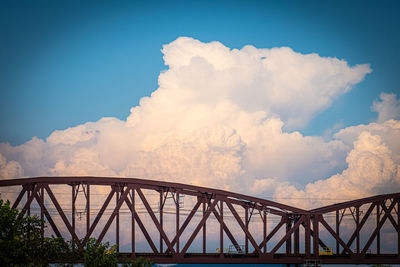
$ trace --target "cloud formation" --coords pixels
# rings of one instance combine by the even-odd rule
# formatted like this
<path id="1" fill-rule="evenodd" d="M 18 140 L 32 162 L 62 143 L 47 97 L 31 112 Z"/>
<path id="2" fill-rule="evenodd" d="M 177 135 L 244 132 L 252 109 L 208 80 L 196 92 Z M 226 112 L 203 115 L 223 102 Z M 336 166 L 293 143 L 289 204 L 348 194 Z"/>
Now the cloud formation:
<path id="1" fill-rule="evenodd" d="M 350 90 L 352 86 L 360 82 L 371 70 L 368 64 L 362 64 L 350 67 L 346 61 L 335 58 L 325 58 L 315 54 L 303 54 L 294 52 L 291 48 L 286 47 L 267 49 L 258 49 L 249 45 L 239 49 L 230 49 L 218 42 L 205 43 L 189 38 L 182 37 L 163 47 L 164 61 L 170 69 L 159 76 L 160 89 L 151 98 L 150 102 L 154 103 L 159 100 L 172 105 L 186 106 L 196 104 L 216 105 L 222 101 L 228 101 L 249 112 L 263 111 L 269 114 L 275 114 L 291 129 L 297 129 L 306 125 L 313 116 L 329 107 L 334 99 Z"/>
<path id="2" fill-rule="evenodd" d="M 8 161 L 7 163 L 7 159 L 0 153 L 0 177 L 19 177 L 23 176 L 23 170 L 21 166 L 18 162 L 14 161 Z"/>
<path id="3" fill-rule="evenodd" d="M 282 202 L 304 207 L 316 207 L 326 205 L 325 199 L 332 200 L 337 199 L 339 194 L 342 199 L 355 199 L 373 195 L 391 192 L 395 192 L 400 189 L 400 168 L 399 161 L 392 157 L 392 151 L 383 142 L 382 138 L 378 135 L 373 135 L 367 131 L 363 131 L 354 143 L 354 149 L 350 151 L 346 159 L 348 166 L 342 173 L 334 175 L 326 180 L 319 180 L 313 183 L 307 184 L 303 190 L 298 190 L 293 186 L 288 184 L 278 185 L 274 195 Z M 397 127 L 400 126 L 397 121 Z"/>
<path id="4" fill-rule="evenodd" d="M 298 188 L 287 183 L 277 184 L 275 192 L 275 197 L 282 202 L 289 204 L 303 205 L 304 208 L 321 206 L 334 202 L 340 191 L 340 197 L 344 200 L 360 198 L 367 196 L 396 192 L 400 191 L 400 121 L 393 119 L 399 117 L 396 113 L 400 103 L 395 94 L 389 94 L 381 93 L 380 97 L 382 101 L 374 101 L 372 109 L 378 112 L 378 121 L 370 124 L 353 126 L 342 129 L 333 136 L 347 147 L 352 147 L 346 158 L 347 168 L 340 173 L 334 175 L 326 179 L 320 179 L 314 183 L 310 183 L 303 187 Z M 301 202 L 297 201 L 301 198 Z"/>
<path id="5" fill-rule="evenodd" d="M 372 110 L 378 112 L 378 122 L 382 122 L 386 121 L 390 119 L 400 119 L 400 100 L 397 100 L 396 95 L 392 93 L 391 94 L 385 93 L 381 93 L 379 98 L 383 101 L 376 101 L 373 103 Z"/>
<path id="6" fill-rule="evenodd" d="M 46 140 L 35 138 L 24 144 L 14 147 L 6 143 L 0 144 L 0 176 L 6 178 L 47 175 L 93 175 L 134 177 L 165 180 L 225 189 L 265 197 L 278 196 L 324 197 L 327 192 L 323 187 L 328 186 L 339 188 L 348 182 L 356 189 L 357 185 L 366 181 L 361 179 L 361 173 L 368 171 L 367 179 L 371 186 L 360 189 L 359 195 L 372 194 L 399 187 L 397 168 L 399 162 L 398 121 L 394 120 L 347 128 L 338 132 L 330 142 L 320 137 L 304 136 L 298 131 L 320 112 L 328 108 L 337 97 L 347 92 L 372 70 L 365 64 L 350 66 L 344 60 L 322 57 L 316 54 L 300 54 L 289 48 L 258 49 L 250 45 L 240 49 L 230 49 L 219 42 L 203 43 L 192 38 L 182 37 L 163 47 L 164 60 L 169 69 L 159 75 L 159 88 L 149 97 L 142 98 L 139 105 L 131 109 L 131 113 L 125 121 L 114 118 L 103 118 L 96 122 L 90 122 L 67 129 L 54 131 Z M 382 102 L 373 104 L 380 113 L 393 103 L 381 96 Z M 393 184 L 392 188 L 385 187 L 384 183 Z"/>

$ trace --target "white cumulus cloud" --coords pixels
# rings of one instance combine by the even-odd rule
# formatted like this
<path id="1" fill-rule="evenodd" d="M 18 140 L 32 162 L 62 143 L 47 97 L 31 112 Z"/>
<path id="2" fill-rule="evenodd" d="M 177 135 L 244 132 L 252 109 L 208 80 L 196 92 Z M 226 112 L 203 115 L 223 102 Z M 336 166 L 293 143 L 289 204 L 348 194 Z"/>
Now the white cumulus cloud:
<path id="1" fill-rule="evenodd" d="M 250 112 L 262 110 L 269 114 L 277 114 L 284 122 L 288 128 L 293 129 L 304 126 L 316 114 L 329 107 L 333 100 L 346 92 L 363 79 L 365 75 L 371 72 L 369 65 L 363 64 L 350 67 L 346 61 L 335 58 L 325 58 L 315 54 L 303 54 L 295 52 L 290 48 L 286 47 L 267 49 L 258 49 L 252 46 L 246 46 L 240 50 L 236 49 L 231 50 L 218 42 L 204 43 L 191 38 L 182 37 L 167 45 L 163 49 L 165 63 L 170 69 L 159 76 L 160 88 L 139 109 L 153 108 L 156 103 L 165 106 L 178 105 L 182 108 L 195 104 L 215 105 L 222 101 L 229 101 L 243 109 Z M 172 111 L 179 112 L 175 107 Z"/>
<path id="2" fill-rule="evenodd" d="M 369 132 L 365 131 L 360 134 L 358 138 L 354 143 L 354 149 L 348 154 L 346 161 L 349 167 L 341 173 L 333 176 L 325 180 L 319 180 L 313 183 L 307 184 L 303 190 L 297 190 L 294 186 L 285 184 L 278 186 L 275 193 L 277 198 L 283 202 L 302 206 L 308 208 L 321 206 L 327 203 L 322 199 L 337 199 L 339 195 L 342 199 L 355 199 L 378 194 L 393 192 L 397 192 L 400 188 L 400 162 L 393 159 L 391 150 L 382 142 L 382 138 L 377 135 L 373 135 Z"/>
<path id="3" fill-rule="evenodd" d="M 397 100 L 397 98 L 395 94 L 381 93 L 380 96 L 381 101 L 376 101 L 373 103 L 372 110 L 378 112 L 378 122 L 383 122 L 390 119 L 400 119 L 400 100 Z"/>
<path id="4" fill-rule="evenodd" d="M 7 161 L 7 160 L 0 152 L 0 178 L 4 178 L 8 179 L 17 177 L 21 177 L 23 174 L 23 170 L 21 166 L 18 162 L 11 160 L 12 161 Z"/>
<path id="5" fill-rule="evenodd" d="M 287 48 L 258 49 L 250 45 L 240 49 L 231 49 L 218 42 L 204 43 L 191 38 L 182 37 L 163 47 L 164 60 L 169 69 L 159 75 L 159 88 L 149 97 L 142 98 L 138 106 L 132 107 L 130 115 L 124 120 L 105 118 L 66 129 L 54 131 L 46 140 L 35 138 L 19 146 L 14 147 L 6 143 L 0 143 L 0 171 L 15 177 L 49 175 L 85 175 L 135 177 L 165 180 L 225 189 L 265 197 L 276 195 L 284 189 L 295 195 L 307 196 L 323 188 L 322 183 L 332 186 L 344 186 L 331 181 L 350 181 L 354 184 L 362 183 L 358 172 L 371 171 L 368 181 L 375 181 L 372 187 L 359 189 L 360 194 L 371 194 L 384 191 L 388 188 L 373 179 L 381 179 L 378 174 L 385 174 L 385 182 L 397 186 L 395 172 L 398 162 L 398 121 L 393 120 L 343 129 L 330 141 L 325 141 L 322 137 L 302 135 L 298 130 L 306 125 L 318 113 L 328 108 L 337 97 L 347 92 L 364 78 L 371 70 L 368 64 L 349 66 L 346 61 L 312 54 L 302 54 Z M 376 166 L 369 169 L 364 166 Z"/>

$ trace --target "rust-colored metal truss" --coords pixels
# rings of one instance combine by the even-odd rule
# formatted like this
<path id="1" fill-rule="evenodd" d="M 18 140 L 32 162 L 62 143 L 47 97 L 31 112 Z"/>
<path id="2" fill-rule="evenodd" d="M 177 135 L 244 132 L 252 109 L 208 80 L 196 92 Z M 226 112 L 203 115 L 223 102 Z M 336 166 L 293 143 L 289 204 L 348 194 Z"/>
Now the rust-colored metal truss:
<path id="1" fill-rule="evenodd" d="M 97 228 L 102 229 L 97 237 L 98 243 L 103 240 L 114 221 L 115 227 L 115 242 L 119 247 L 120 239 L 120 209 L 124 203 L 128 208 L 131 219 L 131 247 L 129 253 L 122 253 L 134 258 L 140 256 L 148 257 L 157 263 L 303 263 L 315 262 L 329 264 L 351 263 L 355 264 L 366 263 L 400 263 L 400 193 L 381 195 L 332 205 L 312 210 L 305 210 L 271 201 L 221 190 L 182 184 L 132 178 L 82 177 L 39 177 L 32 178 L 5 180 L 0 181 L 0 187 L 22 186 L 12 207 L 22 204 L 23 212 L 30 214 L 34 199 L 39 207 L 41 218 L 45 218 L 56 236 L 60 236 L 64 233 L 49 212 L 50 204 L 55 208 L 72 239 L 78 239 L 76 228 L 76 209 L 75 204 L 79 193 L 83 193 L 86 212 L 86 229 L 83 243 L 87 242 Z M 110 190 L 94 219 L 90 218 L 91 210 L 91 186 L 110 186 Z M 212 253 L 207 252 L 207 223 L 210 219 L 212 214 L 219 225 L 219 251 Z M 175 208 L 176 223 L 175 236 L 169 239 L 164 226 L 164 208 L 167 198 L 172 198 Z M 67 185 L 72 188 L 71 199 L 71 210 L 64 210 L 60 204 L 60 197 L 50 188 L 55 185 Z M 144 222 L 135 207 L 139 199 L 159 234 L 159 240 L 154 240 L 154 233 L 149 231 L 148 222 Z M 140 231 L 151 249 L 152 253 L 147 253 L 136 251 L 135 231 Z M 180 215 L 181 195 L 193 196 L 196 200 L 189 213 Z M 155 212 L 143 190 L 159 193 L 159 206 Z M 353 227 L 350 235 L 341 233 L 340 229 L 345 217 L 351 219 Z M 202 239 L 202 248 L 196 253 L 188 252 L 197 236 Z M 251 218 L 256 216 L 259 221 L 256 228 L 256 233 L 250 229 Z M 268 215 L 279 219 L 277 224 L 267 227 Z M 392 253 L 382 253 L 382 247 L 394 245 L 396 250 Z M 228 214 L 238 227 L 233 229 L 226 220 Z M 390 228 L 391 234 L 381 234 L 385 222 Z M 111 207 L 112 211 L 104 223 L 99 223 L 103 217 L 107 217 L 105 211 Z M 225 239 L 229 239 L 231 250 L 223 249 Z M 331 253 L 319 253 L 325 251 L 329 244 L 335 246 Z M 244 236 L 244 245 L 238 241 L 238 235 Z M 374 221 L 373 225 L 366 223 L 370 217 Z M 195 225 L 187 228 L 191 221 Z M 110 201 L 116 198 L 115 205 Z M 183 239 L 185 229 L 187 234 Z"/>

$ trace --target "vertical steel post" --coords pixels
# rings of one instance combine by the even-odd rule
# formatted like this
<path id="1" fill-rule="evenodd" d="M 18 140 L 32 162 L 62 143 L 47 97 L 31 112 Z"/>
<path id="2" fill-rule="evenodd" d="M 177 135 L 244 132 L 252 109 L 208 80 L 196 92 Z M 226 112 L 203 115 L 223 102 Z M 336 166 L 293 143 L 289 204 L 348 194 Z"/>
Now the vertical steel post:
<path id="1" fill-rule="evenodd" d="M 86 223 L 87 233 L 89 232 L 90 226 L 90 187 L 88 183 L 86 186 L 86 194 L 87 192 L 86 201 L 86 213 L 87 211 L 86 218 Z"/>
<path id="2" fill-rule="evenodd" d="M 224 201 L 220 200 L 220 215 L 222 223 L 221 221 L 220 224 L 220 256 L 223 256 L 224 245 L 223 244 L 223 224 L 222 224 L 224 216 L 223 215 L 223 202 Z"/>
<path id="3" fill-rule="evenodd" d="M 180 217 L 179 210 L 179 192 L 176 192 L 176 234 L 177 238 L 176 245 L 176 252 L 178 255 L 179 251 L 179 238 L 178 234 L 179 230 L 179 223 L 180 225 L 179 218 Z"/>
<path id="4" fill-rule="evenodd" d="M 30 191 L 34 189 L 30 188 L 29 188 L 27 192 L 27 203 L 30 198 L 32 192 Z M 30 216 L 30 204 L 27 208 L 27 215 Z"/>
<path id="5" fill-rule="evenodd" d="M 336 210 L 336 232 L 337 236 L 340 236 L 340 230 L 339 215 L 339 210 Z M 339 242 L 337 238 L 336 241 L 336 254 L 338 255 L 340 254 L 339 247 Z"/>
<path id="6" fill-rule="evenodd" d="M 266 240 L 267 234 L 267 213 L 264 209 L 263 214 L 264 212 L 263 217 L 263 236 L 264 246 L 263 251 L 265 255 L 266 252 L 267 244 Z"/>
<path id="7" fill-rule="evenodd" d="M 118 209 L 116 216 L 116 238 L 117 252 L 119 252 L 119 211 Z M 119 201 L 121 189 L 120 185 L 118 185 L 117 188 L 118 188 L 116 194 L 116 206 L 117 206 Z"/>
<path id="8" fill-rule="evenodd" d="M 248 217 L 248 208 L 246 205 L 245 210 L 245 226 L 248 231 L 248 224 L 249 226 Z M 246 233 L 245 234 L 245 253 L 248 254 L 248 237 Z"/>
<path id="9" fill-rule="evenodd" d="M 359 222 L 360 224 L 359 217 L 359 206 L 356 206 L 356 250 L 358 255 L 360 252 L 360 229 Z"/>
<path id="10" fill-rule="evenodd" d="M 203 253 L 206 253 L 206 222 L 205 220 L 203 227 Z M 202 207 L 203 205 L 203 218 L 205 217 L 206 209 L 206 200 L 205 198 Z"/>
<path id="11" fill-rule="evenodd" d="M 72 197 L 71 201 L 72 209 L 72 227 L 74 233 L 75 231 L 75 192 L 76 188 L 75 190 L 76 185 L 74 183 L 72 186 Z"/>
<path id="12" fill-rule="evenodd" d="M 315 214 L 313 220 L 313 249 L 315 258 L 318 258 L 319 256 L 319 215 Z"/>
<path id="13" fill-rule="evenodd" d="M 300 250 L 299 245 L 300 240 L 299 242 L 300 236 L 299 238 L 300 234 L 300 226 L 295 230 L 294 235 L 294 252 L 296 255 L 299 254 Z"/>
<path id="14" fill-rule="evenodd" d="M 307 214 L 306 217 L 305 238 L 305 253 L 308 259 L 310 256 L 310 239 L 311 237 L 310 232 L 311 223 L 310 216 L 311 215 Z"/>
<path id="15" fill-rule="evenodd" d="M 43 222 L 44 218 L 44 189 L 42 186 L 41 188 L 40 204 L 41 210 L 41 219 Z M 41 225 L 41 238 L 45 237 L 44 236 L 44 225 Z"/>
<path id="16" fill-rule="evenodd" d="M 159 219 L 161 228 L 163 229 L 163 197 L 164 193 L 162 189 L 160 192 L 159 205 Z M 159 241 L 160 239 L 160 252 L 163 252 L 163 241 L 162 236 L 160 231 Z"/>
<path id="17" fill-rule="evenodd" d="M 380 229 L 378 229 L 376 237 L 377 251 L 378 256 L 380 253 Z M 377 225 L 376 227 L 378 227 L 380 220 L 380 207 L 378 203 L 377 206 L 376 226 Z"/>
<path id="18" fill-rule="evenodd" d="M 286 254 L 291 254 L 291 237 L 292 239 L 291 235 L 286 241 Z M 292 223 L 290 218 L 289 217 L 286 223 L 286 235 L 291 229 L 291 223 Z"/>
<path id="19" fill-rule="evenodd" d="M 131 196 L 132 208 L 131 215 L 132 213 L 131 222 L 131 244 L 132 258 L 136 257 L 135 256 L 135 211 L 135 191 L 136 190 L 132 189 L 131 190 L 132 195 Z"/>
<path id="20" fill-rule="evenodd" d="M 27 198 L 26 202 L 28 203 L 32 193 L 33 193 L 34 188 L 30 186 L 27 192 Z M 30 216 L 30 208 L 31 204 L 29 204 L 27 208 L 27 215 Z M 28 233 L 28 238 L 30 238 L 30 230 Z"/>
<path id="21" fill-rule="evenodd" d="M 400 199 L 397 199 L 397 230 L 396 228 L 398 235 L 397 235 L 398 237 L 398 257 L 400 257 Z M 396 201 L 396 199 L 393 200 Z"/>

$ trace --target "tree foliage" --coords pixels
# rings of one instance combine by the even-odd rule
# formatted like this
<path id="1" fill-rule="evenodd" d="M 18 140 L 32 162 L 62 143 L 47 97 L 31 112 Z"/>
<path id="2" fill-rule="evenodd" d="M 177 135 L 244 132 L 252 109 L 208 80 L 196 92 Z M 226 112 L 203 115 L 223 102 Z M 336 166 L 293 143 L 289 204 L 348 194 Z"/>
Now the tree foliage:
<path id="1" fill-rule="evenodd" d="M 103 244 L 101 243 L 97 244 L 95 238 L 90 238 L 88 242 L 86 243 L 86 247 L 84 255 L 84 265 L 88 267 L 113 267 L 118 265 L 118 254 L 116 251 L 116 245 L 110 247 L 109 243 L 107 242 Z"/>
<path id="2" fill-rule="evenodd" d="M 42 256 L 45 251 L 44 250 L 43 241 L 41 237 L 41 229 L 44 224 L 37 216 L 25 216 L 16 209 L 11 209 L 9 201 L 4 202 L 0 200 L 0 266 L 20 265 L 28 263 L 32 265 L 39 266 L 46 265 L 45 259 Z"/>
<path id="3" fill-rule="evenodd" d="M 73 266 L 71 263 L 83 260 L 85 266 L 90 267 L 94 266 L 98 267 L 107 266 L 118 266 L 118 254 L 116 245 L 112 246 L 107 242 L 103 243 L 98 242 L 93 238 L 89 239 L 85 246 L 81 246 L 82 240 L 67 241 L 61 237 L 42 237 L 42 227 L 45 227 L 44 221 L 36 216 L 24 216 L 24 212 L 11 208 L 9 201 L 0 200 L 0 266 L 49 266 L 49 263 L 57 263 L 62 266 Z M 134 261 L 127 259 L 124 261 L 123 266 L 144 267 L 148 267 L 152 266 L 152 261 L 140 258 Z"/>

